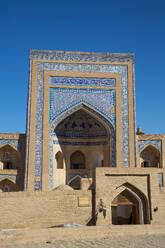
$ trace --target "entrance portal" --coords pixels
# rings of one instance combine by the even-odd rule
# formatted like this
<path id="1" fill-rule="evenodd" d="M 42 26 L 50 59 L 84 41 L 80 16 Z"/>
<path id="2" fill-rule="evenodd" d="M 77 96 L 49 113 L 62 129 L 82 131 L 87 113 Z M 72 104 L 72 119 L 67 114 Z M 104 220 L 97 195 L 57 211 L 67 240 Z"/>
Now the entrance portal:
<path id="1" fill-rule="evenodd" d="M 143 212 L 142 214 L 143 211 L 138 200 L 130 191 L 126 189 L 122 192 L 113 200 L 111 208 L 112 216 L 112 224 L 116 225 L 133 224 L 141 224 L 140 215 L 142 216 Z"/>

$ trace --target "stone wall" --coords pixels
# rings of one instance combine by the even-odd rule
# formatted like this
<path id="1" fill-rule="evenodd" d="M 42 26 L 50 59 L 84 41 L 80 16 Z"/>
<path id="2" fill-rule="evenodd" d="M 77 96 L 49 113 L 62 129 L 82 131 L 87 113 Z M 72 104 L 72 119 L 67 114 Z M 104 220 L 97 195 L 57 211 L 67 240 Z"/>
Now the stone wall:
<path id="1" fill-rule="evenodd" d="M 27 192 L 20 192 L 0 193 L 0 210 L 1 214 L 0 221 L 0 228 L 40 227 L 47 227 L 67 223 L 73 222 L 83 224 L 87 224 L 91 217 L 91 191 L 75 191 L 70 189 L 68 190 L 57 190 L 50 192 L 35 192 L 31 193 Z M 84 200 L 89 200 L 89 206 L 82 205 Z"/>

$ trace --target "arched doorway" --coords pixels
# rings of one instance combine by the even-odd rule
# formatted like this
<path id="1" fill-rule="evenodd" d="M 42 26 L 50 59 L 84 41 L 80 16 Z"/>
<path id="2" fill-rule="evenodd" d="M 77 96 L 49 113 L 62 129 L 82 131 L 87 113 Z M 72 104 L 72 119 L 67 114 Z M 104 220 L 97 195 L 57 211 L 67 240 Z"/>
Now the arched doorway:
<path id="1" fill-rule="evenodd" d="M 149 222 L 148 207 L 147 201 L 144 195 L 138 190 L 133 191 L 130 188 L 126 188 L 114 198 L 111 204 L 111 208 L 112 224 L 117 225 L 121 225 L 140 224 L 148 224 Z"/>
<path id="2" fill-rule="evenodd" d="M 140 154 L 140 161 L 141 167 L 146 168 L 150 167 L 154 168 L 158 168 L 162 167 L 160 165 L 160 151 L 158 149 L 151 145 L 147 146 Z"/>

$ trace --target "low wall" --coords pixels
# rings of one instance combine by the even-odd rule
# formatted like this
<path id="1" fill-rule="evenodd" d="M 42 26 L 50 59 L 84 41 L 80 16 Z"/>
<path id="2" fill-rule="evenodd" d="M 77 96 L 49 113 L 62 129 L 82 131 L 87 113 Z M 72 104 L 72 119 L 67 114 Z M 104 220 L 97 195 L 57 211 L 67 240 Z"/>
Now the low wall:
<path id="1" fill-rule="evenodd" d="M 91 203 L 91 191 L 76 191 L 72 190 L 66 191 L 57 191 L 45 192 L 20 192 L 0 193 L 0 228 L 9 228 L 32 227 L 47 227 L 56 225 L 60 224 L 73 222 L 83 224 L 87 224 L 91 217 L 92 208 Z M 85 204 L 87 200 L 89 200 L 89 204 Z"/>

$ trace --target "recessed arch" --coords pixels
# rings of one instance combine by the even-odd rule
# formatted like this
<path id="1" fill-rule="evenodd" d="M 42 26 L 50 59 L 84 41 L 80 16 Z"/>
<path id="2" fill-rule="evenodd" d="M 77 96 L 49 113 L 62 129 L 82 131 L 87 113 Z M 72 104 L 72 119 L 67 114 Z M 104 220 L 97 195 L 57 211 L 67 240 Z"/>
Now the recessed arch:
<path id="1" fill-rule="evenodd" d="M 106 115 L 102 113 L 97 109 L 96 109 L 92 106 L 91 106 L 87 103 L 83 102 L 79 102 L 81 103 L 76 104 L 73 106 L 62 111 L 62 113 L 55 117 L 50 124 L 51 129 L 55 129 L 56 126 L 64 119 L 68 116 L 75 112 L 76 111 L 80 109 L 86 110 L 88 112 L 93 115 L 98 117 L 100 121 L 107 129 L 107 126 L 113 128 L 114 130 L 114 125 L 112 123 L 111 119 L 110 119 L 105 116 Z"/>
<path id="2" fill-rule="evenodd" d="M 0 147 L 0 169 L 17 169 L 18 165 L 19 165 L 20 155 L 17 149 L 10 144 L 6 144 Z"/>
<path id="3" fill-rule="evenodd" d="M 111 167 L 116 167 L 116 140 L 115 129 L 110 119 L 109 119 L 103 114 L 97 110 L 86 103 L 82 102 L 78 104 L 73 106 L 72 107 L 67 109 L 57 117 L 53 119 L 53 120 L 50 124 L 50 136 L 53 137 L 54 135 L 54 131 L 58 124 L 73 113 L 80 109 L 84 110 L 85 111 L 89 114 L 95 118 L 97 118 L 100 122 L 106 129 L 110 137 L 108 137 L 110 140 L 110 153 Z M 50 148 L 51 150 L 51 147 Z"/>
<path id="4" fill-rule="evenodd" d="M 127 182 L 118 187 L 114 192 L 113 197 L 114 197 L 111 203 L 112 219 L 112 223 L 115 224 L 149 224 L 150 222 L 149 206 L 147 198 L 143 192 L 131 184 Z M 119 218 L 117 219 L 114 218 Z"/>
<path id="5" fill-rule="evenodd" d="M 70 157 L 70 169 L 85 169 L 86 167 L 86 161 L 85 156 L 82 151 L 76 150 L 78 151 L 73 152 Z"/>
<path id="6" fill-rule="evenodd" d="M 63 169 L 64 167 L 63 155 L 61 151 L 58 151 L 55 156 L 57 169 Z"/>
<path id="7" fill-rule="evenodd" d="M 1 192 L 12 192 L 17 191 L 17 186 L 15 182 L 11 178 L 7 177 L 3 178 L 0 180 L 0 188 Z"/>
<path id="8" fill-rule="evenodd" d="M 106 142 L 101 142 L 105 144 L 101 144 L 104 145 L 108 144 L 109 153 L 109 157 L 108 160 L 110 160 L 110 164 L 108 161 L 108 165 L 110 165 L 110 167 L 116 167 L 116 144 L 115 129 L 111 121 L 108 116 L 106 116 L 102 113 L 87 104 L 88 103 L 81 102 L 74 105 L 75 106 L 70 106 L 66 109 L 61 114 L 59 113 L 50 123 L 50 171 L 49 169 L 50 177 L 50 189 L 54 188 L 53 187 L 53 161 L 52 157 L 53 151 L 53 139 L 56 138 L 57 140 L 57 144 L 61 145 L 60 144 L 61 140 L 60 142 L 55 134 L 54 130 L 58 125 L 59 123 L 69 116 L 70 116 L 77 111 L 81 109 L 90 115 L 97 120 L 104 126 L 107 131 L 108 136 L 106 140 Z M 66 159 L 64 155 L 64 157 L 66 163 Z"/>
<path id="9" fill-rule="evenodd" d="M 159 168 L 162 166 L 160 165 L 161 159 L 161 155 L 159 149 L 158 150 L 155 146 L 151 145 L 148 145 L 141 151 L 140 156 L 140 161 L 141 167 L 148 167 L 155 168 Z"/>

